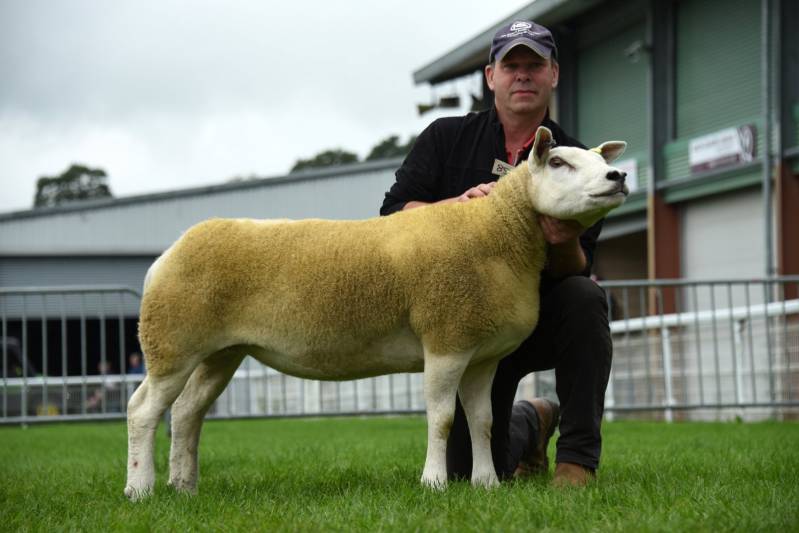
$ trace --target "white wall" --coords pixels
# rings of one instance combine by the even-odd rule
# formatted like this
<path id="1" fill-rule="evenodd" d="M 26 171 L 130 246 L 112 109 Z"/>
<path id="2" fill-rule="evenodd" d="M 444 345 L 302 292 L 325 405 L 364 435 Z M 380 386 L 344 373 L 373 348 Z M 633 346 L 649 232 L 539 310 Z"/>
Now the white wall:
<path id="1" fill-rule="evenodd" d="M 681 231 L 682 255 L 682 277 L 689 279 L 703 279 L 765 277 L 764 224 L 762 203 L 760 190 L 746 190 L 710 197 L 705 197 L 695 202 L 688 203 L 682 207 Z"/>

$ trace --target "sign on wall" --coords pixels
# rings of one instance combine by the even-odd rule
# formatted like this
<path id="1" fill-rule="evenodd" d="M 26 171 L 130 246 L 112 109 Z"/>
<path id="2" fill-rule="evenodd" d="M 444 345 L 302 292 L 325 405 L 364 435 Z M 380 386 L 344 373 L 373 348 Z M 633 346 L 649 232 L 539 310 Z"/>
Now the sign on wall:
<path id="1" fill-rule="evenodd" d="M 719 168 L 736 166 L 753 161 L 755 157 L 756 137 L 756 128 L 752 123 L 744 126 L 729 128 L 695 138 L 690 141 L 689 148 L 689 160 L 691 173 L 698 173 Z"/>

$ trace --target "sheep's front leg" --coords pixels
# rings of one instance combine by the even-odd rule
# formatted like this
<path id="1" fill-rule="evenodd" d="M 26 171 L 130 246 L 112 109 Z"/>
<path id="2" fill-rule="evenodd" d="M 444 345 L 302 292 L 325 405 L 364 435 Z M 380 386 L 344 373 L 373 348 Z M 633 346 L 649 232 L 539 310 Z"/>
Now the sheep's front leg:
<path id="1" fill-rule="evenodd" d="M 454 417 L 456 397 L 458 385 L 471 357 L 472 353 L 441 355 L 431 353 L 425 349 L 424 362 L 424 389 L 427 413 L 428 435 L 427 454 L 421 482 L 431 488 L 444 489 L 447 483 L 446 452 L 447 441 Z"/>
<path id="2" fill-rule="evenodd" d="M 465 371 L 459 387 L 459 394 L 467 420 L 471 438 L 473 462 L 471 482 L 476 486 L 494 487 L 499 484 L 492 458 L 491 447 L 492 407 L 491 402 L 491 387 L 498 363 L 496 359 L 468 367 Z"/>

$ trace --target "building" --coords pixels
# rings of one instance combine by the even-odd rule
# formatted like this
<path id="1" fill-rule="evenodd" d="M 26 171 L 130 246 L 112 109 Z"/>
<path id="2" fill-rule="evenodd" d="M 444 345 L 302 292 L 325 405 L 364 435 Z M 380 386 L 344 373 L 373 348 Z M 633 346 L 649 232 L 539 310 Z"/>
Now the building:
<path id="1" fill-rule="evenodd" d="M 603 279 L 756 277 L 799 273 L 799 86 L 799 40 L 793 27 L 799 18 L 799 4 L 766 0 L 537 0 L 415 72 L 414 82 L 443 88 L 453 80 L 482 71 L 487 60 L 487 49 L 496 27 L 514 20 L 534 20 L 552 29 L 559 47 L 560 81 L 552 111 L 555 119 L 568 131 L 590 146 L 612 139 L 627 140 L 629 149 L 618 164 L 626 169 L 638 187 L 623 207 L 610 215 L 602 235 L 595 270 Z M 484 88 L 482 106 L 490 105 L 491 93 Z"/>
<path id="2" fill-rule="evenodd" d="M 440 88 L 483 70 L 494 29 L 515 19 L 536 20 L 552 29 L 558 42 L 561 76 L 551 114 L 565 129 L 590 146 L 614 138 L 628 141 L 628 151 L 618 165 L 625 168 L 635 189 L 624 206 L 606 220 L 594 270 L 604 279 L 714 279 L 799 274 L 799 37 L 792 27 L 799 18 L 799 2 L 769 0 L 536 0 L 413 73 L 415 82 Z M 312 217 L 350 219 L 375 216 L 400 160 L 389 160 L 244 182 L 20 212 L 0 214 L 0 287 L 113 284 L 139 288 L 151 261 L 192 224 L 210 217 L 301 218 Z M 799 386 L 795 347 L 796 321 L 759 317 L 754 331 L 730 320 L 729 343 L 718 345 L 715 314 L 694 350 L 691 326 L 681 325 L 685 341 L 674 364 L 674 392 L 662 383 L 671 345 L 643 326 L 629 335 L 618 352 L 612 397 L 617 403 L 668 402 L 677 395 L 685 404 L 705 404 L 704 391 L 719 404 L 742 401 L 729 395 L 752 386 L 751 403 L 763 402 L 764 394 L 792 403 Z M 84 355 L 54 363 L 44 373 L 85 374 L 118 343 L 119 368 L 135 345 L 136 298 L 110 303 L 101 297 L 87 300 L 7 297 L 2 302 L 3 336 L 25 338 L 28 354 L 47 353 L 47 338 L 78 340 L 93 328 L 103 332 L 87 347 L 85 342 L 62 351 Z M 713 292 L 688 306 L 689 294 L 671 290 L 657 308 L 646 292 L 639 293 L 624 314 L 634 317 L 645 311 L 699 311 L 739 305 L 745 294 L 736 286 L 725 303 L 713 302 Z M 701 366 L 701 356 L 715 353 L 715 370 Z M 66 316 L 66 333 L 53 332 L 61 315 Z M 491 105 L 491 93 L 485 89 L 477 106 Z M 119 318 L 107 331 L 98 316 Z M 782 297 L 796 299 L 797 284 L 791 284 Z M 762 290 L 750 303 L 766 304 Z M 779 343 L 770 344 L 774 331 L 782 332 Z M 92 313 L 89 323 L 76 309 Z M 774 345 L 780 359 L 771 360 Z"/>
<path id="3" fill-rule="evenodd" d="M 624 207 L 612 213 L 604 227 L 595 270 L 605 279 L 754 277 L 799 273 L 799 102 L 799 38 L 790 26 L 799 18 L 799 4 L 772 0 L 537 0 L 414 73 L 416 83 L 438 86 L 483 70 L 492 33 L 502 22 L 532 18 L 552 29 L 559 44 L 561 78 L 551 113 L 567 130 L 590 146 L 609 139 L 627 139 L 629 147 L 619 164 L 627 170 L 634 190 Z M 194 222 L 213 216 L 364 218 L 375 214 L 399 160 L 392 160 L 295 175 L 0 215 L 0 286 L 112 282 L 139 287 L 148 263 Z M 491 92 L 485 90 L 481 105 L 490 105 Z"/>
<path id="4" fill-rule="evenodd" d="M 132 291 L 101 294 L 3 295 L 0 301 L 3 329 L 0 337 L 27 339 L 22 345 L 31 369 L 46 369 L 54 375 L 93 373 L 104 354 L 120 352 L 121 357 L 113 356 L 115 370 L 124 366 L 124 355 L 137 351 L 136 330 L 140 293 L 146 271 L 155 259 L 193 224 L 212 217 L 359 219 L 377 215 L 385 192 L 394 181 L 394 171 L 401 161 L 395 159 L 304 172 L 278 177 L 231 182 L 224 184 L 169 192 L 84 202 L 57 207 L 0 214 L 0 287 L 119 286 L 129 287 Z M 45 351 L 48 337 L 51 349 L 66 339 L 64 351 L 85 356 L 56 357 L 46 364 L 39 355 Z M 58 333 L 62 315 L 66 323 L 64 334 Z"/>

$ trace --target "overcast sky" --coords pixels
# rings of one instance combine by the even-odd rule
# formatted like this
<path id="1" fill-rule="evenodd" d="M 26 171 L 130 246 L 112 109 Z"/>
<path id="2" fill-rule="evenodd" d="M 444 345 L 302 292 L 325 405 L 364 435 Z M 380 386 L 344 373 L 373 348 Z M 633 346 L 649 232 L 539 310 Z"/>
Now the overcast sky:
<path id="1" fill-rule="evenodd" d="M 270 176 L 286 174 L 296 159 L 333 147 L 348 149 L 363 158 L 376 142 L 394 133 L 404 140 L 438 115 L 417 116 L 416 105 L 436 96 L 428 86 L 415 87 L 412 73 L 531 2 L 523 0 L 358 0 L 334 2 L 200 1 L 0 0 L 0 212 L 30 208 L 38 176 L 57 175 L 75 161 L 106 170 L 115 197 L 223 182 L 234 176 Z M 468 79 L 443 91 L 479 92 L 479 79 Z"/>

